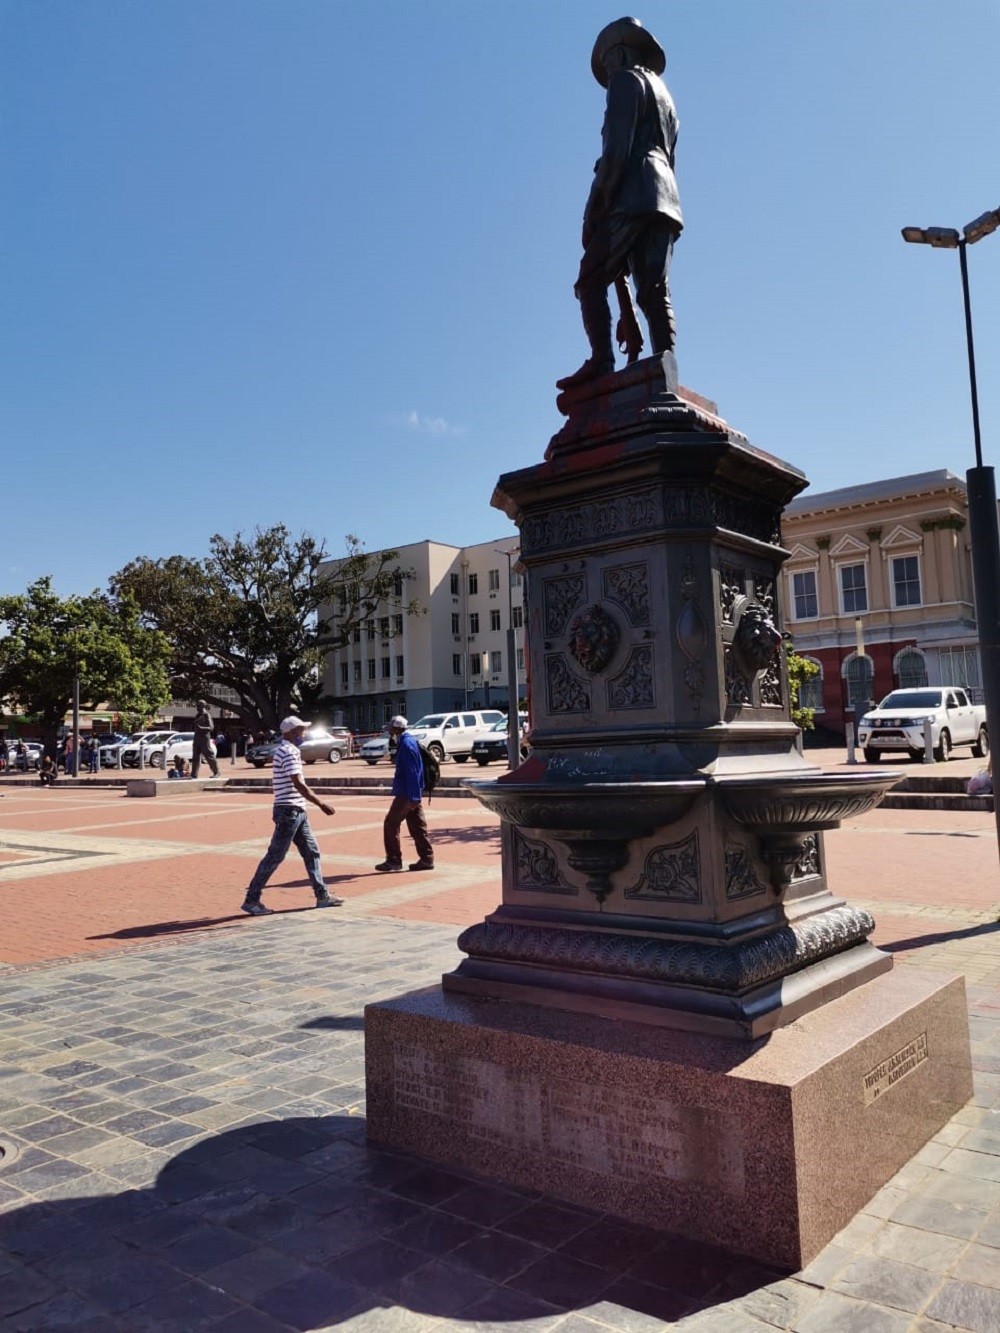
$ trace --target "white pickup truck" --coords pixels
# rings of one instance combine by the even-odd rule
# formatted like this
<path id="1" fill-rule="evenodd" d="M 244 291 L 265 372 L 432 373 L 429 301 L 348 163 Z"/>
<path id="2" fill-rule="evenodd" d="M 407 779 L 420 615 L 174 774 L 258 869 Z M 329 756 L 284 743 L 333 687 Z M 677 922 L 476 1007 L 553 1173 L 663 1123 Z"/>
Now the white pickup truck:
<path id="1" fill-rule="evenodd" d="M 858 727 L 858 740 L 867 762 L 878 763 L 885 752 L 905 751 L 915 760 L 922 759 L 924 751 L 924 722 L 931 721 L 933 754 L 938 761 L 947 761 L 955 745 L 971 745 L 973 754 L 982 757 L 989 753 L 989 740 L 984 706 L 970 703 L 966 690 L 952 686 L 898 689 L 885 697 L 876 708 L 863 716 Z"/>

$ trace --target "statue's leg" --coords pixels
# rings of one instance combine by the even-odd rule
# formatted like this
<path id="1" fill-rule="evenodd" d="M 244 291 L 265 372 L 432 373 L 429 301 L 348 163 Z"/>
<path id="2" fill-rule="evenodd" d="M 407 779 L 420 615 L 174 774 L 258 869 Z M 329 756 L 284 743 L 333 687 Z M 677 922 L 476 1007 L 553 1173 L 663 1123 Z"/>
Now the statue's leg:
<path id="1" fill-rule="evenodd" d="M 676 327 L 669 289 L 669 266 L 677 231 L 667 219 L 657 217 L 648 224 L 637 238 L 630 256 L 630 269 L 636 284 L 637 302 L 647 321 L 653 354 L 673 351 L 676 340 Z"/>
<path id="2" fill-rule="evenodd" d="M 603 230 L 591 240 L 584 253 L 575 290 L 580 303 L 582 320 L 592 354 L 576 372 L 557 381 L 557 387 L 564 390 L 611 372 L 615 367 L 612 333 L 612 321 L 608 293 L 610 278 L 607 271 L 609 234 Z"/>

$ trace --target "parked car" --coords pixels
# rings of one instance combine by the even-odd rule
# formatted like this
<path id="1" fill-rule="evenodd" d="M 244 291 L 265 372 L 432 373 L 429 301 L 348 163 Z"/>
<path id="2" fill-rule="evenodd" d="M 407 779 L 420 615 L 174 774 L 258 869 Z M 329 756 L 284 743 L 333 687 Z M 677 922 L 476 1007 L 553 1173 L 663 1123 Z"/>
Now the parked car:
<path id="1" fill-rule="evenodd" d="M 8 740 L 8 763 L 10 772 L 27 771 L 37 771 L 40 767 L 41 761 L 44 751 L 42 744 L 34 741 L 23 741 L 24 749 L 23 766 L 19 766 L 17 751 L 18 740 Z"/>
<path id="2" fill-rule="evenodd" d="M 480 766 L 486 766 L 494 760 L 508 761 L 508 718 L 505 717 L 494 725 L 489 735 L 474 742 L 472 748 L 472 756 Z M 521 714 L 519 718 L 520 744 L 520 758 L 525 759 L 528 754 L 528 747 L 525 736 L 528 719 L 526 714 Z"/>
<path id="3" fill-rule="evenodd" d="M 140 736 L 146 733 L 135 733 L 131 735 L 119 735 L 114 737 L 102 738 L 99 748 L 101 766 L 114 768 L 118 767 L 118 755 L 123 748 L 137 742 Z"/>
<path id="4" fill-rule="evenodd" d="M 144 742 L 142 746 L 143 752 L 143 763 L 156 768 L 162 768 L 171 766 L 178 755 L 190 762 L 193 756 L 193 748 L 194 732 L 175 733 L 171 734 L 165 742 Z"/>
<path id="5" fill-rule="evenodd" d="M 473 744 L 479 739 L 486 739 L 497 721 L 506 722 L 506 716 L 498 710 L 477 711 L 429 714 L 412 724 L 409 729 L 416 739 L 427 747 L 439 762 L 446 757 L 455 759 L 459 763 L 466 762 L 472 753 Z"/>
<path id="6" fill-rule="evenodd" d="M 311 727 L 305 732 L 300 751 L 304 764 L 313 764 L 320 760 L 336 763 L 351 752 L 351 734 L 345 729 L 338 729 L 334 732 L 322 727 Z M 273 762 L 274 753 L 281 742 L 278 737 L 247 747 L 246 759 L 258 769 Z"/>
<path id="7" fill-rule="evenodd" d="M 369 765 L 376 765 L 381 759 L 394 756 L 396 746 L 394 737 L 390 737 L 390 733 L 386 731 L 362 743 L 359 750 L 360 755 Z"/>
<path id="8" fill-rule="evenodd" d="M 174 733 L 170 731 L 161 730 L 138 733 L 127 743 L 120 748 L 121 762 L 122 767 L 138 767 L 140 763 L 140 749 L 144 755 L 150 746 L 165 743 Z M 117 754 L 113 762 L 117 766 Z"/>
<path id="9" fill-rule="evenodd" d="M 984 706 L 971 704 L 966 690 L 957 687 L 943 686 L 896 690 L 885 697 L 874 710 L 863 715 L 858 728 L 858 739 L 868 763 L 878 763 L 885 752 L 900 751 L 908 753 L 914 761 L 921 759 L 924 752 L 924 722 L 929 719 L 935 759 L 946 762 L 955 745 L 971 745 L 973 754 L 981 758 L 989 753 L 989 740 Z"/>

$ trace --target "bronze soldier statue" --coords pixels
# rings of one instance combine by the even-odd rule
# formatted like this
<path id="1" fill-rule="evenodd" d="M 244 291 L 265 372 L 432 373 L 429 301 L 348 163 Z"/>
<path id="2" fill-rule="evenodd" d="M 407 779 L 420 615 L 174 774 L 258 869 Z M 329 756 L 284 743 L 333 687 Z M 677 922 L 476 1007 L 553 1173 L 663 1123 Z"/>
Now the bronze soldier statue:
<path id="1" fill-rule="evenodd" d="M 626 273 L 634 280 L 638 304 L 645 317 L 654 354 L 674 350 L 675 327 L 668 282 L 669 266 L 674 243 L 683 226 L 674 169 L 674 150 L 679 126 L 673 102 L 660 76 L 665 66 L 665 54 L 656 39 L 634 18 L 621 18 L 604 28 L 595 42 L 591 62 L 594 77 L 607 89 L 607 105 L 602 134 L 603 147 L 585 210 L 582 236 L 584 252 L 575 289 L 592 354 L 578 371 L 557 382 L 560 389 L 572 388 L 615 369 L 608 288 L 614 284 L 627 294 Z"/>

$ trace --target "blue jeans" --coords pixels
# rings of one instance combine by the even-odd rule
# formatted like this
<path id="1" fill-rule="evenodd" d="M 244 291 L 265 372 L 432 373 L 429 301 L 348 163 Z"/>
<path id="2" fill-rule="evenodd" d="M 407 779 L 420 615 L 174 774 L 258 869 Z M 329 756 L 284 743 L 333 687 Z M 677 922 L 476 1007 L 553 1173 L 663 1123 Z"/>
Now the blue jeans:
<path id="1" fill-rule="evenodd" d="M 246 893 L 246 902 L 258 902 L 267 882 L 285 858 L 293 843 L 301 855 L 309 878 L 317 898 L 325 896 L 327 891 L 321 868 L 319 848 L 311 831 L 306 810 L 297 806 L 275 805 L 273 809 L 274 832 L 270 844 L 251 881 Z"/>

